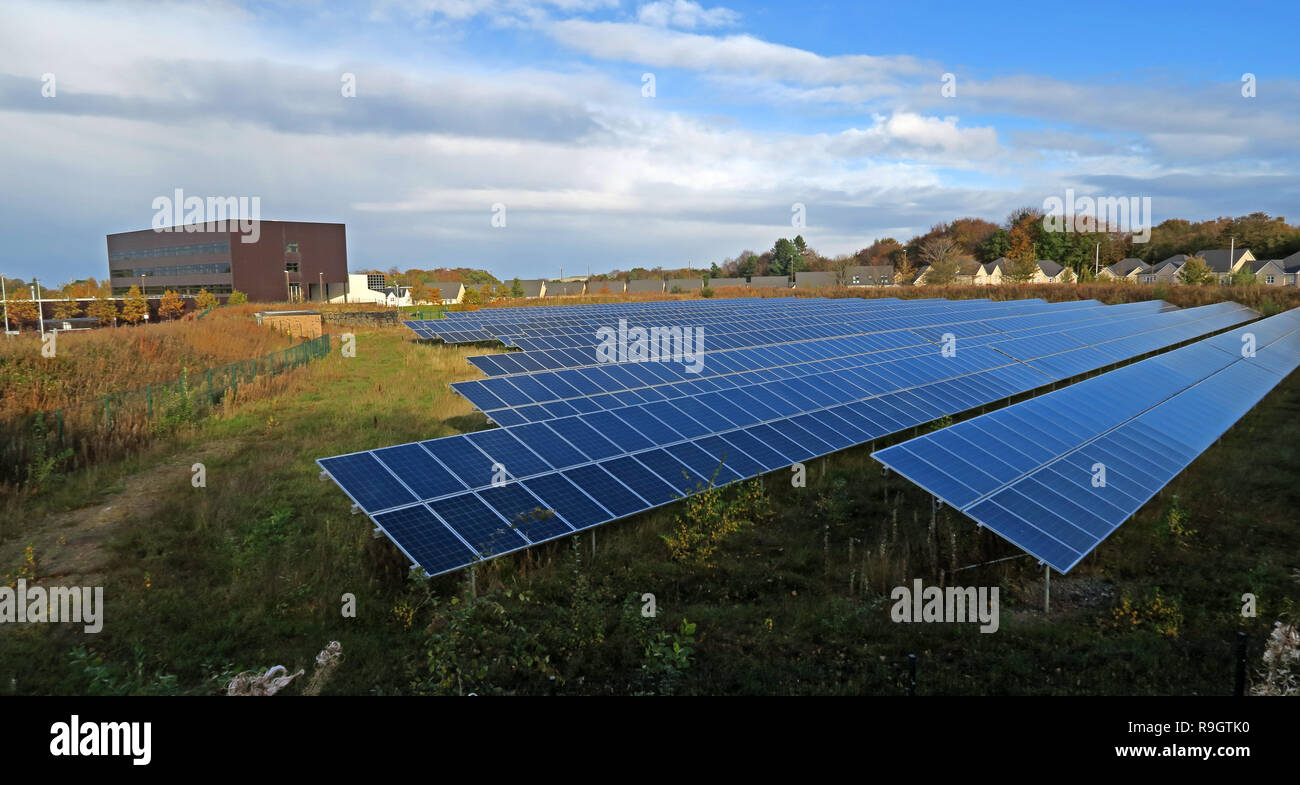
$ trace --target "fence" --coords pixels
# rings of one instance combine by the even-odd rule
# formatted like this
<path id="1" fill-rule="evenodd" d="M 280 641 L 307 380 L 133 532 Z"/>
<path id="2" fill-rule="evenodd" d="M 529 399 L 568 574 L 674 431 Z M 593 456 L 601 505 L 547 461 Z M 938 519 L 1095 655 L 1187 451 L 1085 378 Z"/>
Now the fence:
<path id="1" fill-rule="evenodd" d="M 121 391 L 49 412 L 38 412 L 0 423 L 0 485 L 20 485 L 36 482 L 51 473 L 76 468 L 121 453 L 148 440 L 150 436 L 201 418 L 227 399 L 238 395 L 239 386 L 261 378 L 274 377 L 329 355 L 331 347 L 331 336 L 327 334 L 275 353 L 214 368 L 125 391 Z"/>

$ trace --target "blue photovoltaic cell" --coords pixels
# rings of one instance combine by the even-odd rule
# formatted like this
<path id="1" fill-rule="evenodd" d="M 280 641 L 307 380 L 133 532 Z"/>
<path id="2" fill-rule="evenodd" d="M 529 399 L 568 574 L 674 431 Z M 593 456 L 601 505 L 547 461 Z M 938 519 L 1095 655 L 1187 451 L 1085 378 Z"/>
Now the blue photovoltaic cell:
<path id="1" fill-rule="evenodd" d="M 550 466 L 508 431 L 501 429 L 493 429 L 466 434 L 466 438 L 475 444 L 495 462 L 502 465 L 510 477 L 525 477 L 551 470 Z"/>
<path id="2" fill-rule="evenodd" d="M 712 486 L 722 486 L 741 478 L 740 475 L 730 467 L 720 462 L 718 458 L 711 455 L 692 442 L 675 444 L 665 448 L 667 452 L 689 467 Z"/>
<path id="3" fill-rule="evenodd" d="M 533 542 L 538 542 L 572 532 L 571 528 L 555 510 L 533 496 L 522 483 L 510 483 L 481 490 L 477 493 L 487 505 L 491 507 L 505 519 L 511 527 Z"/>
<path id="4" fill-rule="evenodd" d="M 480 487 L 491 483 L 495 473 L 492 468 L 492 461 L 469 441 L 462 436 L 452 436 L 419 443 L 437 458 L 464 483 L 471 488 Z"/>
<path id="5" fill-rule="evenodd" d="M 620 454 L 621 452 L 618 447 L 580 419 L 575 417 L 550 421 L 546 423 L 561 436 L 591 459 L 595 460 Z"/>
<path id="6" fill-rule="evenodd" d="M 611 514 L 590 499 L 569 480 L 560 474 L 551 474 L 530 479 L 523 483 L 532 493 L 557 512 L 575 529 L 581 529 L 611 520 Z"/>
<path id="7" fill-rule="evenodd" d="M 357 504 L 367 513 L 416 501 L 415 497 L 369 453 L 359 453 L 320 460 L 320 464 L 339 484 L 347 490 Z"/>
<path id="8" fill-rule="evenodd" d="M 561 472 L 565 477 L 588 493 L 593 499 L 597 499 L 616 517 L 623 517 L 649 508 L 651 505 L 598 465 L 586 465 Z"/>
<path id="9" fill-rule="evenodd" d="M 735 473 L 740 478 L 748 478 L 757 476 L 768 469 L 744 453 L 728 441 L 719 436 L 712 436 L 695 441 L 693 445 L 706 453 L 715 467 L 720 463 L 727 469 Z M 720 473 L 719 480 L 723 477 Z"/>
<path id="10" fill-rule="evenodd" d="M 618 417 L 608 412 L 603 411 L 585 416 L 581 419 L 614 443 L 624 452 L 631 452 L 652 447 L 655 443 Z"/>
<path id="11" fill-rule="evenodd" d="M 548 427 L 547 423 L 533 423 L 510 428 L 510 433 L 531 448 L 555 469 L 582 463 L 587 460 L 584 455 Z"/>
<path id="12" fill-rule="evenodd" d="M 644 465 L 631 457 L 621 457 L 603 462 L 599 465 L 644 499 L 654 505 L 664 504 L 682 496 L 674 488 L 666 483 Z"/>
<path id="13" fill-rule="evenodd" d="M 399 543 L 409 556 L 431 575 L 458 568 L 476 560 L 476 555 L 424 506 L 412 506 L 376 515 L 375 520 L 394 541 Z"/>
<path id="14" fill-rule="evenodd" d="M 639 453 L 634 457 L 656 474 L 679 494 L 683 496 L 708 487 L 708 480 L 662 449 L 658 449 Z"/>
<path id="15" fill-rule="evenodd" d="M 484 556 L 501 554 L 524 546 L 528 543 L 523 536 L 498 516 L 475 494 L 448 497 L 429 503 L 429 507 L 468 544 L 475 553 Z"/>
<path id="16" fill-rule="evenodd" d="M 372 454 L 391 469 L 394 474 L 422 499 L 433 498 L 448 494 L 465 490 L 466 486 L 449 472 L 418 444 L 407 444 L 374 450 Z"/>

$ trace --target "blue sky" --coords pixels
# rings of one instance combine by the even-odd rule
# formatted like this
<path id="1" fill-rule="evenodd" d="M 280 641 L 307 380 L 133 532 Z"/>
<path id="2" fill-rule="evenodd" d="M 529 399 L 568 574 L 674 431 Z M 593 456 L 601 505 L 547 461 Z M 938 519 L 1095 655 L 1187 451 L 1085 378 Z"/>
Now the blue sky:
<path id="1" fill-rule="evenodd" d="M 153 199 L 181 188 L 187 195 L 258 197 L 263 219 L 345 221 L 352 268 L 467 266 L 486 268 L 501 277 L 538 277 L 617 267 L 705 265 L 799 232 L 824 254 L 849 253 L 884 235 L 905 239 L 939 221 L 969 214 L 1000 221 L 1013 209 L 1074 191 L 1093 196 L 1151 196 L 1155 220 L 1267 212 L 1299 218 L 1300 57 L 1292 40 L 1300 14 L 1294 4 L 1100 3 L 1051 7 L 1038 3 L 698 3 L 687 0 L 381 0 L 366 4 L 311 2 L 64 3 L 8 1 L 0 44 L 0 164 L 7 185 L 0 193 L 0 273 L 55 282 L 106 273 L 104 234 L 150 226 Z M 356 98 L 341 95 L 343 74 L 355 75 Z M 795 203 L 806 209 L 807 226 L 790 226 Z M 492 226 L 493 205 L 505 205 L 506 226 Z M 1241 95 L 1246 73 L 1256 77 L 1256 97 Z M 653 74 L 655 96 L 643 96 L 643 75 Z M 943 74 L 953 74 L 954 95 L 942 95 Z M 56 94 L 41 95 L 50 74 Z"/>

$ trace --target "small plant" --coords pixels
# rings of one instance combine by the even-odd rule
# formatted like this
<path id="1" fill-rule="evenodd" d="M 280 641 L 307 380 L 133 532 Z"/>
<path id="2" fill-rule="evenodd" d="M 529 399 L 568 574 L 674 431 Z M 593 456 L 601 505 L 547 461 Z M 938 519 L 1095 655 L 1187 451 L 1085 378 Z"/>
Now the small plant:
<path id="1" fill-rule="evenodd" d="M 757 522 L 768 518 L 771 514 L 769 501 L 762 485 L 757 479 L 721 488 L 712 484 L 685 500 L 685 512 L 677 516 L 675 529 L 671 534 L 662 536 L 674 560 L 702 567 L 714 567 L 712 559 L 721 543 L 738 531 L 751 527 Z"/>
<path id="2" fill-rule="evenodd" d="M 1265 647 L 1262 657 L 1264 668 L 1257 681 L 1251 688 L 1251 695 L 1268 696 L 1300 696 L 1300 631 L 1295 624 L 1287 624 L 1277 621 Z"/>
<path id="3" fill-rule="evenodd" d="M 694 650 L 696 625 L 683 618 L 677 633 L 659 632 L 646 644 L 642 669 L 650 685 L 661 695 L 672 695 L 685 672 L 691 667 Z"/>
<path id="4" fill-rule="evenodd" d="M 1175 494 L 1172 498 L 1170 507 L 1163 519 L 1161 529 L 1162 533 L 1170 537 L 1181 546 L 1186 547 L 1189 543 L 1190 538 L 1198 532 L 1187 526 L 1188 514 L 1181 505 L 1179 497 Z"/>
<path id="5" fill-rule="evenodd" d="M 1169 638 L 1177 638 L 1183 621 L 1183 616 L 1176 599 L 1163 596 L 1157 586 L 1151 597 L 1145 601 L 1132 599 L 1126 595 L 1122 597 L 1120 603 L 1112 612 L 1113 618 L 1110 627 L 1122 631 L 1126 630 L 1147 629 Z"/>
<path id="6" fill-rule="evenodd" d="M 49 445 L 49 435 L 45 420 L 44 414 L 38 412 L 34 417 L 32 429 L 32 454 L 26 468 L 26 485 L 29 490 L 37 490 L 49 479 L 58 478 L 57 469 L 74 454 L 72 449 L 51 452 Z"/>

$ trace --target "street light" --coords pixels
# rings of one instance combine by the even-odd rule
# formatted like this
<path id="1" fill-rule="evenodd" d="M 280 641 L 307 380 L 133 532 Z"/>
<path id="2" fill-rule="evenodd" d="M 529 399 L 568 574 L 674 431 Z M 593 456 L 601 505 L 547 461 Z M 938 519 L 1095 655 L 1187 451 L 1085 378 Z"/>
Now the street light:
<path id="1" fill-rule="evenodd" d="M 318 273 L 320 282 L 319 286 L 320 292 L 320 300 L 322 303 L 325 302 L 325 294 L 323 278 L 323 271 Z"/>

